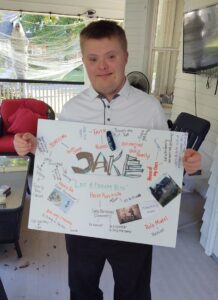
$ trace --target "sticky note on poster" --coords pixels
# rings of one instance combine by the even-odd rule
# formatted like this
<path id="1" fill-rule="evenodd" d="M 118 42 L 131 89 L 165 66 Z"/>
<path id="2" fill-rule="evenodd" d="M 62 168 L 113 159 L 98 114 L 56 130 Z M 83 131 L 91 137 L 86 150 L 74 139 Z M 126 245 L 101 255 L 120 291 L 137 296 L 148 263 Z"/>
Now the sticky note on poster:
<path id="1" fill-rule="evenodd" d="M 33 229 L 65 233 L 132 242 L 175 247 L 176 241 L 180 202 L 183 173 L 183 169 L 181 157 L 186 147 L 187 139 L 187 133 L 113 126 L 45 120 L 39 120 L 37 137 L 38 143 L 35 160 L 29 221 L 29 228 Z M 116 147 L 112 149 L 108 143 L 107 136 L 108 130 L 112 135 Z"/>

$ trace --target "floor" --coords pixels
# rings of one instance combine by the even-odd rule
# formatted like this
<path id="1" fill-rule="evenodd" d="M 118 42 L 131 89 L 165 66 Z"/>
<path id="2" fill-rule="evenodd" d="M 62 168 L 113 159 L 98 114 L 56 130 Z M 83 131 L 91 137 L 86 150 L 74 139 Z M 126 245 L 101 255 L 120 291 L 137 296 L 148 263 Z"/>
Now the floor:
<path id="1" fill-rule="evenodd" d="M 176 248 L 154 247 L 153 267 L 152 276 L 152 300 L 217 300 L 218 290 L 217 280 L 218 276 L 218 263 L 210 257 L 206 256 L 199 242 L 200 234 L 200 222 L 203 211 L 204 200 L 197 194 L 183 193 L 182 199 L 177 242 Z M 0 274 L 9 300 L 69 300 L 69 291 L 67 281 L 67 257 L 65 249 L 64 237 L 62 234 L 50 233 L 32 230 L 27 229 L 27 223 L 30 199 L 26 199 L 25 210 L 22 225 L 20 242 L 23 254 L 22 258 L 18 260 L 12 244 L 0 245 Z M 100 285 L 104 293 L 104 300 L 113 300 L 113 279 L 110 266 L 106 264 L 102 276 Z"/>

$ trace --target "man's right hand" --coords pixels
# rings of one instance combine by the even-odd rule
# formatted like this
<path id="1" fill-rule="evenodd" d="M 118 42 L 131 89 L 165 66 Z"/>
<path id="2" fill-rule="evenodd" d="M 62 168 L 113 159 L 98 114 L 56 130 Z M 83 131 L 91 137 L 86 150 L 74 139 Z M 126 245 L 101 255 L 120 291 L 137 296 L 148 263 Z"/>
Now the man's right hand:
<path id="1" fill-rule="evenodd" d="M 13 141 L 15 149 L 18 154 L 18 155 L 23 156 L 29 153 L 35 154 L 37 144 L 37 140 L 35 136 L 30 133 L 16 133 L 14 137 L 14 141 Z"/>

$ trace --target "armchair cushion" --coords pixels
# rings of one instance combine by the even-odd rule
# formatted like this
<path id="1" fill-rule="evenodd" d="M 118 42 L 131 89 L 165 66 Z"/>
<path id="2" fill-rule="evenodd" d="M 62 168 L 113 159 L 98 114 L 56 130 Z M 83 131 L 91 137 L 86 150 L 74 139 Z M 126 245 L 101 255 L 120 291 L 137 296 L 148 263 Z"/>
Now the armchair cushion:
<path id="1" fill-rule="evenodd" d="M 0 139 L 0 153 L 3 153 L 4 153 L 4 156 L 6 152 L 7 153 L 15 153 L 14 144 L 13 146 L 13 141 L 14 135 L 12 134 L 6 134 L 8 135 L 1 136 Z M 2 154 L 0 154 L 1 156 Z"/>
<path id="2" fill-rule="evenodd" d="M 10 125 L 8 129 L 7 130 L 8 133 L 17 134 L 15 133 L 29 132 L 33 134 L 34 135 L 36 135 L 37 125 L 38 119 L 41 118 L 46 119 L 46 116 L 41 115 L 38 113 L 36 113 L 29 109 L 24 107 L 19 107 L 8 119 L 8 121 Z"/>
<path id="3" fill-rule="evenodd" d="M 29 109 L 35 113 L 37 113 L 48 118 L 48 106 L 45 102 L 38 100 L 31 99 L 33 100 L 29 101 L 31 100 L 25 100 L 24 105 L 24 107 Z"/>
<path id="4" fill-rule="evenodd" d="M 46 103 L 40 100 L 27 98 L 20 99 L 8 99 L 2 100 L 0 108 L 0 155 L 16 154 L 13 143 L 14 134 L 21 132 L 32 132 L 35 136 L 36 134 L 37 123 L 39 118 L 46 119 L 55 119 L 55 114 L 51 107 Z"/>
<path id="5" fill-rule="evenodd" d="M 3 120 L 1 114 L 0 115 L 0 137 L 3 136 Z"/>
<path id="6" fill-rule="evenodd" d="M 4 126 L 4 130 L 6 133 L 11 125 L 9 121 L 10 116 L 15 113 L 18 109 L 23 108 L 27 108 L 34 112 L 46 117 L 47 118 L 48 109 L 48 105 L 44 102 L 39 100 L 33 99 L 21 99 L 17 100 L 3 100 L 1 106 L 1 114 L 3 121 Z"/>

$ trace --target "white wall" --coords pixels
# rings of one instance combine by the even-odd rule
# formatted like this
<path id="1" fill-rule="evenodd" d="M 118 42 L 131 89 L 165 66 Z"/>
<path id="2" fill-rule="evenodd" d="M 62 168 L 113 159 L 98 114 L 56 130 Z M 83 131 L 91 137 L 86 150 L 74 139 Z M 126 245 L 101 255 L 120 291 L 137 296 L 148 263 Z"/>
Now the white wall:
<path id="1" fill-rule="evenodd" d="M 155 29 L 153 25 L 153 13 L 157 6 L 157 0 L 126 0 L 125 19 L 125 29 L 127 37 L 128 42 L 129 56 L 129 61 L 126 70 L 127 74 L 132 71 L 140 71 L 144 73 L 148 74 L 149 61 L 148 59 L 150 55 L 150 50 L 152 46 L 151 41 L 152 34 Z"/>
<path id="2" fill-rule="evenodd" d="M 205 140 L 200 149 L 203 157 L 203 175 L 199 177 L 197 176 L 186 181 L 186 184 L 191 186 L 203 194 L 206 198 L 205 212 L 203 218 L 203 224 L 201 230 L 201 243 L 204 248 L 207 255 L 216 255 L 218 258 L 218 186 L 217 188 L 218 180 L 218 94 L 214 96 L 215 87 L 217 78 L 210 81 L 210 89 L 206 88 L 207 77 L 186 74 L 182 72 L 182 36 L 181 38 L 181 45 L 177 68 L 175 87 L 175 93 L 171 119 L 175 119 L 178 114 L 183 111 L 195 114 L 195 88 L 196 90 L 196 99 L 197 115 L 211 121 L 211 128 Z M 217 4 L 217 1 L 207 0 L 185 0 L 185 12 L 198 8 L 206 7 L 212 4 Z"/>
<path id="3" fill-rule="evenodd" d="M 171 118 L 173 121 L 180 112 L 185 111 L 195 115 L 195 79 L 196 81 L 196 98 L 197 116 L 210 120 L 211 124 L 211 128 L 205 140 L 200 149 L 202 153 L 203 157 L 203 175 L 206 180 L 210 175 L 210 167 L 213 160 L 212 156 L 215 149 L 216 143 L 216 138 L 218 134 L 218 103 L 217 99 L 218 95 L 214 95 L 216 79 L 211 80 L 211 88 L 207 90 L 206 86 L 207 78 L 202 76 L 188 74 L 182 73 L 182 35 L 181 38 L 181 42 L 180 51 L 177 68 L 174 97 L 174 101 Z M 207 0 L 185 0 L 185 4 L 184 8 L 185 12 L 198 8 L 207 6 L 212 4 L 217 3 L 217 1 Z M 198 181 L 201 177 L 198 177 Z M 202 184 L 199 186 L 202 187 Z"/>
<path id="4" fill-rule="evenodd" d="M 96 16 L 107 18 L 122 19 L 124 18 L 125 0 L 109 0 L 111 1 L 103 0 L 97 0 L 93 1 L 87 0 L 32 0 L 25 1 L 19 0 L 8 0 L 6 1 L 0 1 L 0 9 L 13 10 L 19 10 L 32 12 L 47 13 L 51 12 L 55 14 L 59 14 L 74 15 L 80 14 L 86 11 L 91 8 L 96 10 Z"/>

